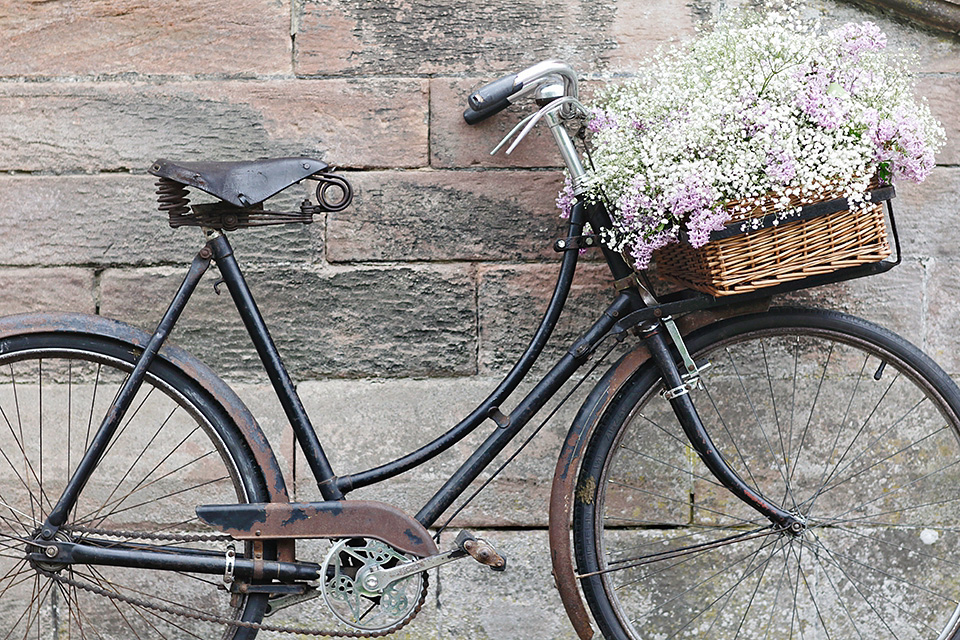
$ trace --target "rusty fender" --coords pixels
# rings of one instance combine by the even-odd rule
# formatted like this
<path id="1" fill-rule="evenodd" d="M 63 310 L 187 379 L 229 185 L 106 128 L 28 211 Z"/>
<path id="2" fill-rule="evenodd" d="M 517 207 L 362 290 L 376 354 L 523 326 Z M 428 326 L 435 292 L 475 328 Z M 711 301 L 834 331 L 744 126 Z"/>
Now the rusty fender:
<path id="1" fill-rule="evenodd" d="M 437 554 L 439 550 L 429 533 L 421 523 L 393 506 L 381 502 L 361 500 L 344 500 L 307 503 L 267 503 L 225 504 L 198 506 L 195 511 L 200 519 L 239 540 L 334 538 L 352 538 L 356 537 L 375 538 L 387 543 L 402 551 L 422 558 Z"/>
<path id="2" fill-rule="evenodd" d="M 549 514 L 549 537 L 554 580 L 565 610 L 579 637 L 583 640 L 589 640 L 595 635 L 577 581 L 573 558 L 570 533 L 575 485 L 582 455 L 601 418 L 622 387 L 635 375 L 650 357 L 645 346 L 639 345 L 613 365 L 591 391 L 581 407 L 563 443 L 556 467 L 551 490 Z M 725 318 L 767 310 L 770 299 L 763 299 L 756 302 L 689 314 L 677 320 L 678 327 L 683 335 Z"/>
<path id="3" fill-rule="evenodd" d="M 208 367 L 184 350 L 168 344 L 162 347 L 157 356 L 180 370 L 195 381 L 219 403 L 232 420 L 254 456 L 263 474 L 270 501 L 289 502 L 287 490 L 281 470 L 270 445 L 257 422 L 238 396 Z M 93 334 L 111 339 L 129 348 L 136 357 L 149 340 L 150 334 L 123 323 L 100 316 L 72 313 L 34 313 L 17 315 L 0 318 L 0 340 L 15 335 L 49 333 Z"/>

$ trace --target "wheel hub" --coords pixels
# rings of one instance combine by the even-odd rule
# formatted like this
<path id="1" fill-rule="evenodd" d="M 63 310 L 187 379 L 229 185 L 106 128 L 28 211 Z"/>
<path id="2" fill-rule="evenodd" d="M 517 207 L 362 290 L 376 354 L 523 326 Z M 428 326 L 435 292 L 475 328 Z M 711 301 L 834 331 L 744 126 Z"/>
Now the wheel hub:
<path id="1" fill-rule="evenodd" d="M 66 563 L 52 561 L 57 557 L 59 551 L 56 542 L 73 542 L 73 539 L 65 531 L 59 531 L 52 539 L 48 540 L 40 537 L 39 532 L 34 536 L 34 541 L 28 542 L 25 546 L 25 553 L 30 554 L 40 552 L 44 554 L 50 561 L 31 560 L 31 565 L 35 568 L 50 573 L 55 573 L 61 571 L 66 565 Z"/>

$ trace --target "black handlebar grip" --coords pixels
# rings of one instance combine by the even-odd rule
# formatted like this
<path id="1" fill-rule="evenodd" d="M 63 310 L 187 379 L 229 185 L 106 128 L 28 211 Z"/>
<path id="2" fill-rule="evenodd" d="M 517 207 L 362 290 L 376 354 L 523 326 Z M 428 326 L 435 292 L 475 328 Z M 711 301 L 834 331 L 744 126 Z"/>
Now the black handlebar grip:
<path id="1" fill-rule="evenodd" d="M 523 84 L 516 84 L 517 74 L 512 74 L 503 77 L 482 87 L 471 94 L 468 98 L 468 103 L 471 109 L 478 111 L 482 111 L 502 101 L 506 101 L 507 98 L 523 88 Z"/>
<path id="2" fill-rule="evenodd" d="M 501 111 L 511 105 L 505 98 L 499 102 L 491 105 L 484 109 L 480 110 L 476 110 L 469 107 L 463 113 L 464 120 L 471 125 L 476 124 Z"/>

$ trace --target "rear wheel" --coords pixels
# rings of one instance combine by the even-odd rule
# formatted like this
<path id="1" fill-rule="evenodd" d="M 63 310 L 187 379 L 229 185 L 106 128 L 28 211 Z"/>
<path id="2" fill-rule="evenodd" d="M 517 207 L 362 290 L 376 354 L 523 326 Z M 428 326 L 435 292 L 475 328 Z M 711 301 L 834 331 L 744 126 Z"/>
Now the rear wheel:
<path id="1" fill-rule="evenodd" d="M 259 621 L 266 605 L 265 597 L 238 597 L 218 588 L 223 582 L 219 576 L 76 564 L 36 563 L 26 558 L 41 525 L 58 498 L 132 366 L 131 348 L 98 336 L 54 334 L 17 336 L 3 340 L 0 358 L 0 622 L 0 639 L 45 637 L 113 639 L 180 638 L 251 638 L 254 631 L 193 616 L 212 615 L 232 620 Z M 209 553 L 222 557 L 228 547 L 196 518 L 195 505 L 267 500 L 257 464 L 221 407 L 197 383 L 159 359 L 153 365 L 111 443 L 58 536 L 58 540 L 129 548 L 133 545 L 174 552 Z"/>
<path id="2" fill-rule="evenodd" d="M 588 446 L 579 478 L 574 517 L 576 556 L 585 594 L 605 637 L 651 640 L 657 638 L 957 638 L 960 592 L 960 391 L 945 373 L 904 339 L 860 320 L 829 312 L 784 310 L 729 320 L 701 331 L 687 341 L 698 362 L 709 361 L 703 389 L 693 392 L 695 404 L 718 449 L 736 472 L 763 495 L 806 521 L 799 535 L 780 531 L 718 484 L 688 444 L 668 402 L 659 394 L 663 386 L 653 366 L 645 366 L 626 384 L 603 417 Z"/>

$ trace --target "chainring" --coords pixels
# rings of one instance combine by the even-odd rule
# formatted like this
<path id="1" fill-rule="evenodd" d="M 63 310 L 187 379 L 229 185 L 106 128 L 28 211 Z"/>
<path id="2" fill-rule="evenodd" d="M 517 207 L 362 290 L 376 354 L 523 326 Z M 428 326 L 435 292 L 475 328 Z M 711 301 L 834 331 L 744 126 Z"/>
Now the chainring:
<path id="1" fill-rule="evenodd" d="M 325 602 L 336 618 L 353 629 L 364 632 L 378 634 L 389 633 L 405 625 L 420 609 L 425 598 L 427 586 L 426 573 L 421 572 L 396 581 L 383 588 L 370 590 L 364 587 L 358 578 L 369 571 L 393 568 L 401 564 L 415 560 L 382 541 L 364 538 L 349 538 L 335 543 L 328 553 L 322 567 L 325 576 L 321 588 Z"/>

